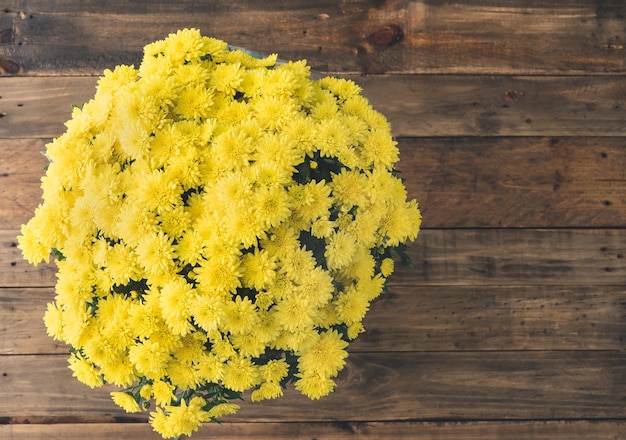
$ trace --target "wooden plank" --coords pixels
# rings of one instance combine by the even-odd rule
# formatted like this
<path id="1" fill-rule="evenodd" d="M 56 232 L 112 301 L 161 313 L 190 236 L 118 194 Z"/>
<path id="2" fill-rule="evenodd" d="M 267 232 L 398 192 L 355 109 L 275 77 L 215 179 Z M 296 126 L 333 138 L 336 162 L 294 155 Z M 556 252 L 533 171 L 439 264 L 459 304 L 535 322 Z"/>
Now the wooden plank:
<path id="1" fill-rule="evenodd" d="M 315 423 L 220 423 L 206 424 L 191 436 L 195 440 L 235 439 L 274 440 L 312 439 L 321 440 L 448 440 L 452 439 L 477 440 L 494 440 L 505 439 L 528 440 L 595 440 L 613 438 L 617 439 L 626 436 L 626 421 L 585 421 L 457 422 L 339 422 Z M 118 440 L 161 439 L 147 423 L 96 423 L 92 424 L 43 424 L 0 425 L 0 437 L 7 440 L 83 440 L 88 431 L 90 440 L 101 440 L 114 438 Z"/>
<path id="2" fill-rule="evenodd" d="M 32 217 L 36 207 L 42 202 L 41 178 L 45 173 L 44 168 L 49 162 L 41 152 L 45 149 L 45 141 L 38 139 L 30 139 L 8 140 L 0 140 L 0 224 L 7 228 L 19 229 L 21 224 L 25 223 Z"/>
<path id="3" fill-rule="evenodd" d="M 41 289 L 14 289 L 0 288 L 0 355 L 17 354 L 38 354 L 49 353 L 68 354 L 68 346 L 52 339 L 47 335 L 43 320 L 43 315 L 49 302 L 54 299 L 54 290 L 49 288 Z"/>
<path id="4" fill-rule="evenodd" d="M 232 44 L 270 53 L 275 52 L 288 59 L 306 58 L 315 69 L 333 72 L 391 73 L 553 74 L 558 73 L 625 72 L 623 18 L 626 8 L 620 0 L 546 0 L 529 2 L 520 0 L 504 4 L 491 0 L 477 0 L 468 2 L 388 0 L 383 2 L 372 0 L 308 2 L 302 1 L 265 3 L 261 6 L 252 0 L 204 2 L 159 0 L 151 2 L 118 3 L 76 0 L 64 2 L 11 0 L 0 18 L 0 27 L 12 30 L 0 53 L 22 65 L 27 74 L 90 74 L 119 63 L 138 63 L 143 45 L 184 27 L 198 27 L 203 33 L 223 39 Z"/>
<path id="5" fill-rule="evenodd" d="M 577 286 L 594 286 L 623 285 L 626 274 L 626 229 L 559 229 L 537 230 L 496 229 L 466 229 L 454 230 L 424 229 L 408 251 L 415 265 L 413 269 L 402 267 L 399 263 L 392 279 L 394 284 L 412 286 Z M 15 237 L 19 231 L 11 230 L 0 230 L 0 287 L 50 287 L 56 283 L 54 264 L 44 264 L 34 267 L 23 261 Z"/>
<path id="6" fill-rule="evenodd" d="M 626 157 L 624 153 L 624 138 L 482 138 L 458 138 L 400 139 L 401 158 L 399 165 L 411 198 L 416 198 L 419 202 L 426 227 L 593 227 L 626 225 Z"/>
<path id="7" fill-rule="evenodd" d="M 424 230 L 410 248 L 409 253 L 415 267 L 411 269 L 400 266 L 393 276 L 394 283 L 413 285 L 502 286 L 523 285 L 541 286 L 552 285 L 622 285 L 626 272 L 626 264 L 624 257 L 626 230 L 618 229 L 595 230 L 591 229 L 569 230 L 528 230 L 498 229 L 470 230 Z"/>
<path id="8" fill-rule="evenodd" d="M 290 388 L 283 397 L 273 401 L 252 404 L 246 395 L 240 412 L 227 421 L 266 422 L 360 421 L 443 420 L 619 419 L 626 418 L 623 396 L 626 391 L 626 352 L 548 352 L 524 351 L 518 352 L 357 353 L 350 356 L 346 367 L 340 375 L 336 391 L 322 400 L 312 401 Z M 105 423 L 116 420 L 145 420 L 146 414 L 127 415 L 109 399 L 109 386 L 92 390 L 72 378 L 65 356 L 50 355 L 28 356 L 0 356 L 0 383 L 4 398 L 0 402 L 0 412 L 6 423 L 76 423 L 84 421 Z"/>
<path id="9" fill-rule="evenodd" d="M 432 228 L 467 227 L 593 227 L 622 226 L 626 224 L 626 161 L 623 138 L 513 138 L 399 138 L 401 158 L 399 165 L 410 197 L 419 201 L 424 219 L 424 227 Z M 0 139 L 0 224 L 7 228 L 18 228 L 30 218 L 41 199 L 40 180 L 47 162 L 40 152 L 45 149 L 45 141 L 38 139 Z"/>
<path id="10" fill-rule="evenodd" d="M 626 82 L 622 76 L 601 77 L 559 76 L 525 77 L 442 75 L 374 75 L 366 76 L 344 75 L 362 86 L 364 95 L 369 98 L 373 107 L 384 114 L 390 121 L 394 135 L 399 137 L 464 136 L 626 136 Z M 46 138 L 57 137 L 65 130 L 63 124 L 71 116 L 71 105 L 80 105 L 94 96 L 96 77 L 16 77 L 0 79 L 0 138 Z"/>
<path id="11" fill-rule="evenodd" d="M 392 284 L 389 292 L 373 303 L 364 321 L 366 332 L 350 345 L 350 353 L 366 352 L 503 350 L 625 350 L 626 306 L 623 286 L 608 286 L 562 287 L 558 286 L 520 287 L 405 286 Z M 53 288 L 26 288 L 20 289 L 2 288 L 0 292 L 0 355 L 27 354 L 68 354 L 68 347 L 47 336 L 42 319 L 48 303 L 54 299 Z"/>
<path id="12" fill-rule="evenodd" d="M 370 100 L 373 106 L 388 118 L 396 136 L 622 136 L 626 133 L 626 83 L 622 77 L 586 77 L 538 76 L 532 77 L 429 75 L 425 76 L 409 75 L 379 76 L 351 77 L 363 87 L 364 93 Z"/>

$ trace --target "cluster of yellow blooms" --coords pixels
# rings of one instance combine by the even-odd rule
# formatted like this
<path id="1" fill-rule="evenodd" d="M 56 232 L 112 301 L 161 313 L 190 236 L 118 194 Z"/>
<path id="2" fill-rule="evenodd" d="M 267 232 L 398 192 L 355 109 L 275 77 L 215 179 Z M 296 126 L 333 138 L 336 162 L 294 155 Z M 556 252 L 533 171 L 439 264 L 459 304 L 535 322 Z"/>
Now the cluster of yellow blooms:
<path id="1" fill-rule="evenodd" d="M 393 166 L 400 157 L 387 120 L 370 106 L 354 82 L 333 78 L 312 80 L 305 61 L 277 64 L 275 55 L 260 59 L 188 28 L 145 47 L 141 67 L 119 66 L 100 77 L 95 98 L 73 112 L 65 133 L 46 146 L 50 164 L 42 180 L 43 202 L 17 238 L 24 255 L 34 265 L 57 254 L 58 277 L 55 301 L 48 306 L 44 319 L 49 335 L 70 345 L 70 367 L 78 379 L 93 388 L 110 382 L 125 389 L 111 393 L 114 401 L 130 413 L 156 405 L 149 422 L 165 438 L 189 435 L 204 422 L 238 411 L 232 400 L 249 390 L 253 401 L 279 397 L 288 383 L 313 400 L 333 392 L 337 374 L 345 365 L 347 343 L 363 331 L 362 321 L 371 301 L 381 293 L 393 268 L 392 251 L 418 235 L 421 217 L 415 200 L 407 201 L 407 193 Z"/>

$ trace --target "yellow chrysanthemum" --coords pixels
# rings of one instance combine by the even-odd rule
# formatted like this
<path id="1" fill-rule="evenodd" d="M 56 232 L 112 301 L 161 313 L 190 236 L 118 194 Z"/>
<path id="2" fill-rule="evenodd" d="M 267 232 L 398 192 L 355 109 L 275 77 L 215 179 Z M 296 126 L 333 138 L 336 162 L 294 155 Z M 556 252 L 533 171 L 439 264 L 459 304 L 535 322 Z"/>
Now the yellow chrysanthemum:
<path id="1" fill-rule="evenodd" d="M 313 400 L 316 400 L 329 394 L 334 390 L 335 382 L 328 377 L 315 373 L 304 373 L 295 375 L 299 378 L 295 383 L 295 388 L 303 394 Z"/>
<path id="2" fill-rule="evenodd" d="M 335 302 L 338 315 L 342 321 L 349 325 L 361 321 L 369 308 L 369 301 L 367 295 L 361 290 L 351 286 L 340 294 Z"/>
<path id="3" fill-rule="evenodd" d="M 231 390 L 241 392 L 251 388 L 259 382 L 259 367 L 257 366 L 248 358 L 240 356 L 236 356 L 227 362 L 224 369 L 223 380 L 224 385 Z"/>
<path id="4" fill-rule="evenodd" d="M 252 402 L 270 399 L 274 399 L 282 396 L 283 392 L 282 388 L 279 383 L 273 382 L 263 382 L 257 389 L 253 390 L 250 397 Z"/>
<path id="5" fill-rule="evenodd" d="M 240 406 L 236 404 L 230 403 L 219 403 L 211 408 L 207 413 L 207 418 L 213 419 L 227 415 L 235 414 L 240 408 Z"/>
<path id="6" fill-rule="evenodd" d="M 173 333 L 184 336 L 194 328 L 191 322 L 191 315 L 192 305 L 195 298 L 193 287 L 184 279 L 180 277 L 176 277 L 169 280 L 162 286 L 160 298 L 161 313 L 167 325 L 169 326 Z"/>
<path id="7" fill-rule="evenodd" d="M 170 273 L 175 266 L 173 260 L 174 252 L 172 239 L 168 235 L 163 232 L 145 233 L 139 241 L 135 249 L 136 257 L 137 261 L 149 275 L 160 275 Z"/>
<path id="8" fill-rule="evenodd" d="M 241 287 L 241 279 L 240 262 L 232 258 L 224 259 L 218 257 L 207 260 L 200 261 L 200 266 L 194 269 L 196 276 L 196 281 L 202 285 L 207 289 L 213 290 L 217 292 L 235 292 L 236 288 Z"/>
<path id="9" fill-rule="evenodd" d="M 100 371 L 90 362 L 81 357 L 73 356 L 69 358 L 69 367 L 73 372 L 73 376 L 77 378 L 81 382 L 93 388 L 102 386 L 104 383 Z"/>
<path id="10" fill-rule="evenodd" d="M 345 349 L 348 345 L 337 331 L 331 330 L 320 334 L 316 342 L 311 345 L 302 353 L 300 353 L 298 361 L 298 368 L 300 372 L 306 375 L 318 375 L 332 377 L 336 375 L 343 367 L 348 354 Z"/>
<path id="11" fill-rule="evenodd" d="M 243 285 L 247 287 L 262 290 L 272 283 L 275 277 L 276 263 L 276 259 L 268 252 L 264 250 L 256 250 L 255 252 L 244 255 L 242 259 L 242 277 Z"/>
<path id="12" fill-rule="evenodd" d="M 114 402 L 128 413 L 135 413 L 140 411 L 141 409 L 139 405 L 135 399 L 132 395 L 126 392 L 111 392 L 110 394 Z"/>
<path id="13" fill-rule="evenodd" d="M 169 404 L 175 397 L 174 393 L 175 387 L 170 383 L 162 380 L 158 380 L 153 383 L 152 388 L 152 394 L 155 399 L 157 405 L 163 406 Z"/>
<path id="14" fill-rule="evenodd" d="M 261 367 L 261 372 L 263 379 L 267 382 L 271 382 L 278 383 L 282 380 L 287 376 L 289 370 L 289 366 L 287 362 L 283 359 L 275 359 L 271 360 L 266 364 Z"/>
<path id="15" fill-rule="evenodd" d="M 340 269 L 348 265 L 352 260 L 356 250 L 355 237 L 344 231 L 340 230 L 331 235 L 327 243 L 325 255 L 329 269 Z"/>
<path id="16" fill-rule="evenodd" d="M 393 259 L 389 258 L 385 258 L 381 263 L 380 267 L 380 271 L 383 276 L 386 277 L 390 276 L 393 273 L 394 269 L 394 263 Z"/>
<path id="17" fill-rule="evenodd" d="M 242 298 L 241 296 L 237 296 L 233 301 L 226 302 L 224 310 L 222 329 L 226 332 L 233 334 L 246 334 L 252 330 L 258 321 L 259 319 L 254 305 L 249 298 Z"/>
<path id="18" fill-rule="evenodd" d="M 293 295 L 282 300 L 274 307 L 275 319 L 285 330 L 291 332 L 312 327 L 314 314 L 316 310 L 308 299 L 300 296 Z"/>
<path id="19" fill-rule="evenodd" d="M 171 356 L 170 350 L 158 343 L 149 340 L 141 343 L 138 343 L 129 349 L 129 357 L 137 369 L 138 373 L 152 379 L 160 379 L 166 375 L 166 368 Z"/>
<path id="20" fill-rule="evenodd" d="M 158 408 L 156 412 L 151 413 L 150 422 L 154 429 L 165 438 L 177 438 L 183 435 L 189 436 L 194 432 L 198 430 L 202 423 L 210 419 L 207 412 L 202 409 L 206 403 L 205 399 L 198 397 L 193 397 L 189 402 L 182 400 L 179 405 L 167 405 L 164 411 Z"/>

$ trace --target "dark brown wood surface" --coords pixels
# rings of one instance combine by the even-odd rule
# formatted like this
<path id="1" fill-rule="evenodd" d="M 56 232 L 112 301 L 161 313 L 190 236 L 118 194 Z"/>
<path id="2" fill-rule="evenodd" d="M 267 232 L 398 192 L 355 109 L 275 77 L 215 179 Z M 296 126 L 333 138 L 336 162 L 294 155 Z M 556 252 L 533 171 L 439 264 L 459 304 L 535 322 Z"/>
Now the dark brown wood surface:
<path id="1" fill-rule="evenodd" d="M 127 415 L 110 401 L 108 388 L 93 391 L 76 381 L 67 368 L 67 347 L 47 337 L 41 317 L 54 295 L 55 265 L 28 266 L 16 246 L 16 236 L 41 199 L 39 183 L 47 159 L 40 154 L 47 142 L 61 134 L 72 107 L 92 98 L 99 73 L 118 64 L 140 62 L 142 46 L 182 27 L 193 27 L 235 45 L 292 59 L 306 58 L 313 69 L 355 80 L 376 109 L 388 116 L 399 142 L 402 177 L 406 179 L 410 197 L 418 198 L 424 217 L 423 231 L 409 249 L 415 268 L 397 267 L 386 294 L 373 304 L 365 320 L 367 332 L 351 345 L 349 361 L 332 396 L 312 402 L 290 389 L 284 398 L 255 405 L 245 401 L 239 414 L 201 429 L 193 438 L 316 439 L 626 439 L 626 157 L 626 4 L 621 0 L 472 0 L 468 1 L 418 0 L 293 1 L 259 2 L 248 0 L 192 1 L 0 0 L 0 397 L 0 439 L 160 439 L 145 422 L 146 415 Z"/>
<path id="2" fill-rule="evenodd" d="M 212 2 L 176 1 L 163 0 L 138 2 L 66 1 L 41 1 L 5 0 L 6 8 L 0 12 L 0 27 L 13 30 L 4 38 L 15 44 L 4 52 L 13 59 L 29 74 L 95 73 L 116 63 L 138 64 L 143 45 L 183 27 L 193 27 L 238 46 L 279 55 L 287 59 L 304 58 L 317 70 L 332 72 L 400 73 L 451 73 L 509 74 L 513 73 L 556 74 L 563 72 L 586 73 L 623 73 L 626 66 L 624 59 L 625 32 L 623 22 L 626 7 L 621 0 L 554 0 L 502 2 L 491 0 L 454 1 L 424 0 L 289 1 L 267 2 L 222 0 Z"/>
<path id="3" fill-rule="evenodd" d="M 619 421 L 537 421 L 455 422 L 446 421 L 434 422 L 357 422 L 343 421 L 339 422 L 257 423 L 235 422 L 207 425 L 192 436 L 196 440 L 235 439 L 274 440 L 308 439 L 325 440 L 447 440 L 459 438 L 465 440 L 489 440 L 506 439 L 527 440 L 603 440 L 609 438 L 620 438 L 626 434 L 626 423 Z M 30 440 L 34 438 L 73 440 L 81 440 L 85 438 L 85 425 L 67 423 L 65 424 L 18 424 L 0 425 L 0 437 L 9 440 Z M 101 440 L 114 438 L 120 440 L 133 440 L 155 437 L 149 425 L 141 423 L 92 423 L 87 426 L 90 439 Z"/>

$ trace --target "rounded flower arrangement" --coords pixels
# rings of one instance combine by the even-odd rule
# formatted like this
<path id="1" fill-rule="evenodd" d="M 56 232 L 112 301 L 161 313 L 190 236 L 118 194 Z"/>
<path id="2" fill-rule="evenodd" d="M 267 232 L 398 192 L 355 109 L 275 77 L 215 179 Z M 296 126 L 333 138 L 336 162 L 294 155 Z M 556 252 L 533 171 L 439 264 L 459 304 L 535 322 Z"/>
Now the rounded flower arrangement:
<path id="1" fill-rule="evenodd" d="M 100 77 L 94 99 L 74 110 L 66 132 L 46 146 L 50 163 L 42 180 L 43 202 L 18 236 L 20 249 L 31 264 L 47 261 L 53 251 L 58 268 L 55 301 L 49 304 L 44 319 L 49 335 L 70 345 L 70 367 L 79 381 L 96 388 L 108 382 L 122 388 L 110 394 L 115 402 L 129 412 L 151 410 L 150 423 L 165 439 L 192 434 L 202 423 L 239 410 L 233 401 L 249 390 L 251 401 L 278 398 L 288 384 L 313 400 L 333 392 L 334 379 L 345 364 L 348 343 L 364 331 L 362 322 L 371 302 L 383 292 L 387 278 L 394 270 L 394 255 L 403 256 L 404 243 L 417 237 L 421 219 L 416 200 L 407 201 L 407 192 L 394 167 L 400 156 L 385 116 L 373 110 L 355 82 L 334 78 L 312 79 L 305 61 L 277 64 L 276 54 L 260 59 L 189 28 L 146 46 L 140 67 L 119 66 Z"/>

